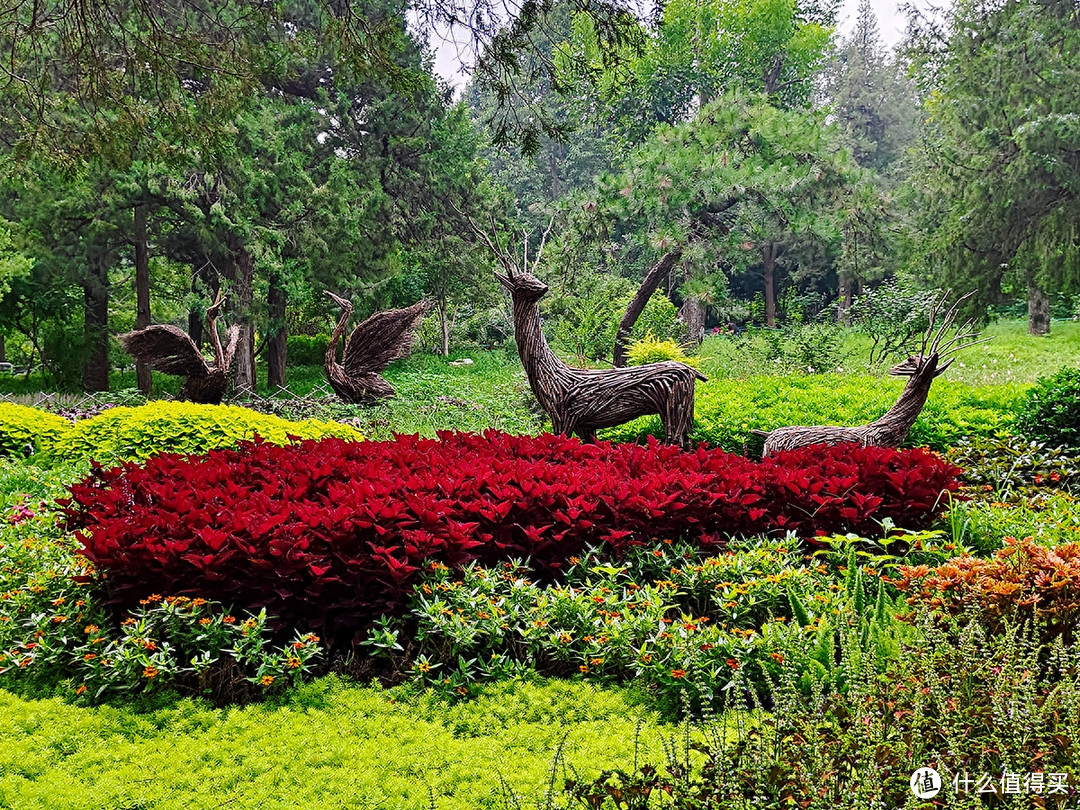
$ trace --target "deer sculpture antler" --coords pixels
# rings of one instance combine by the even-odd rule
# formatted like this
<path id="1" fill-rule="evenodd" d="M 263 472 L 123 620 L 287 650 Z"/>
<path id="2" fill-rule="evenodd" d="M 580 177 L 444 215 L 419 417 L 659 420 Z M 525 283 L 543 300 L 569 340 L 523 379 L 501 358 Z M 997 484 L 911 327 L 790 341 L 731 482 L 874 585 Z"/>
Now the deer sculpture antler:
<path id="1" fill-rule="evenodd" d="M 886 414 L 869 424 L 855 427 L 825 426 L 796 426 L 779 428 L 772 431 L 751 431 L 765 438 L 763 455 L 815 444 L 856 443 L 865 446 L 899 447 L 907 438 L 911 429 L 925 405 L 933 379 L 948 369 L 959 352 L 990 339 L 979 339 L 974 319 L 968 320 L 949 335 L 960 307 L 974 292 L 962 296 L 945 308 L 951 291 L 945 291 L 933 301 L 929 313 L 930 324 L 921 340 L 918 353 L 890 369 L 889 374 L 909 378 L 897 402 Z"/>

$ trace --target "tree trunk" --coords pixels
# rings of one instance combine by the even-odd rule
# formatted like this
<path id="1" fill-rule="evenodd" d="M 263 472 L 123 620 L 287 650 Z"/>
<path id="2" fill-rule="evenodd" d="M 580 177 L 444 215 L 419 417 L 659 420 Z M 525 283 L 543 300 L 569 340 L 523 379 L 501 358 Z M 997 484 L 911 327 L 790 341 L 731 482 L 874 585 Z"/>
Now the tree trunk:
<path id="1" fill-rule="evenodd" d="M 84 338 L 87 351 L 83 366 L 82 383 L 85 391 L 107 391 L 109 387 L 108 315 L 109 297 L 107 271 L 107 260 L 102 256 L 90 258 L 90 272 L 83 285 L 84 295 Z"/>
<path id="2" fill-rule="evenodd" d="M 234 322 L 240 325 L 239 338 L 236 352 L 234 385 L 237 392 L 244 394 L 256 391 L 256 374 L 254 348 L 253 300 L 254 258 L 241 239 L 231 234 L 226 241 L 231 260 L 228 275 L 231 282 L 230 308 Z"/>
<path id="3" fill-rule="evenodd" d="M 269 279 L 268 298 L 268 306 L 270 329 L 274 330 L 268 341 L 267 349 L 268 371 L 268 388 L 272 393 L 286 385 L 287 346 L 287 329 L 286 316 L 287 296 L 278 274 L 272 274 Z"/>
<path id="4" fill-rule="evenodd" d="M 839 302 L 837 316 L 837 322 L 847 327 L 851 325 L 851 308 L 853 304 L 854 294 L 854 281 L 845 275 L 841 275 L 840 282 L 838 300 Z"/>
<path id="5" fill-rule="evenodd" d="M 449 357 L 449 337 L 450 331 L 448 319 L 448 301 L 444 298 L 440 298 L 438 302 L 441 330 L 441 351 L 443 357 Z"/>
<path id="6" fill-rule="evenodd" d="M 1028 304 L 1029 322 L 1028 331 L 1030 335 L 1039 336 L 1048 334 L 1050 330 L 1050 304 L 1049 297 L 1034 281 L 1028 281 Z"/>
<path id="7" fill-rule="evenodd" d="M 6 362 L 6 355 L 5 336 L 0 332 L 0 362 Z"/>
<path id="8" fill-rule="evenodd" d="M 704 303 L 698 298 L 691 296 L 686 298 L 680 311 L 680 318 L 686 324 L 688 332 L 687 342 L 689 346 L 699 346 L 703 340 L 704 334 L 706 309 Z"/>
<path id="9" fill-rule="evenodd" d="M 777 252 L 774 244 L 769 243 L 763 247 L 762 252 L 764 291 L 766 314 L 766 327 L 775 328 L 777 309 L 776 302 L 775 275 Z"/>
<path id="10" fill-rule="evenodd" d="M 135 329 L 141 329 L 149 326 L 151 321 L 149 263 L 147 223 L 147 207 L 145 202 L 134 205 L 134 245 L 136 309 Z M 140 391 L 147 396 L 151 395 L 152 381 L 150 368 L 145 362 L 136 361 L 137 384 Z"/>
<path id="11" fill-rule="evenodd" d="M 559 176 L 559 169 L 557 156 L 555 151 L 557 147 L 555 143 L 550 143 L 548 147 L 548 166 L 550 182 L 550 199 L 553 201 L 559 200 L 561 195 L 561 186 Z"/>
<path id="12" fill-rule="evenodd" d="M 666 254 L 651 268 L 629 304 L 618 326 L 613 349 L 613 366 L 618 367 L 626 367 L 627 349 L 631 332 L 651 296 L 655 292 L 663 278 L 668 274 L 681 256 L 681 251 L 676 250 Z"/>

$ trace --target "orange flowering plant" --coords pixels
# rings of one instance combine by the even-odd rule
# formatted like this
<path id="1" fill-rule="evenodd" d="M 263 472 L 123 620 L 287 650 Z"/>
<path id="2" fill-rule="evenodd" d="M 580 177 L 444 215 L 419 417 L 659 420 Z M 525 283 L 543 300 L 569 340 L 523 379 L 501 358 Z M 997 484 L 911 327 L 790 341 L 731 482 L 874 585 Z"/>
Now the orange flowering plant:
<path id="1" fill-rule="evenodd" d="M 1080 616 L 1080 544 L 1075 543 L 1048 547 L 1037 543 L 1030 538 L 1020 540 L 1005 537 L 1005 546 L 989 559 L 967 556 L 959 557 L 934 568 L 923 566 L 902 566 L 897 587 L 908 595 L 909 603 L 921 602 L 956 617 L 973 609 L 992 633 L 1000 631 L 1006 622 L 1032 621 L 1037 625 L 1042 641 L 1049 641 L 1062 635 L 1069 644 L 1075 640 L 1075 628 Z"/>

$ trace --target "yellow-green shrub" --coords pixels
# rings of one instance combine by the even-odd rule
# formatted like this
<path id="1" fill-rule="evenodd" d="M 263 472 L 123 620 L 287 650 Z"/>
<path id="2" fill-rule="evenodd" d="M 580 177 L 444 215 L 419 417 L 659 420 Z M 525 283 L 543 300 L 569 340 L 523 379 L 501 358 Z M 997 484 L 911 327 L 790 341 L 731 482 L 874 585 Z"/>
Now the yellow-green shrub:
<path id="1" fill-rule="evenodd" d="M 628 365 L 634 366 L 670 360 L 679 362 L 696 367 L 697 359 L 687 355 L 681 346 L 672 339 L 661 340 L 650 332 L 643 338 L 632 342 L 628 349 Z"/>
<path id="2" fill-rule="evenodd" d="M 289 421 L 241 407 L 204 405 L 182 402 L 156 402 L 141 406 L 113 408 L 91 419 L 79 422 L 63 434 L 48 450 L 52 458 L 92 458 L 103 461 L 140 460 L 165 452 L 196 454 L 250 440 L 257 434 L 266 441 L 280 445 L 287 444 L 290 436 L 312 439 L 334 436 L 356 440 L 364 438 L 359 431 L 345 424 L 315 420 Z"/>
<path id="3" fill-rule="evenodd" d="M 17 405 L 12 403 L 0 403 L 0 455 L 21 457 L 27 455 L 27 447 L 32 448 L 34 452 L 40 452 L 52 446 L 72 426 L 67 420 L 54 414 L 35 408 Z"/>

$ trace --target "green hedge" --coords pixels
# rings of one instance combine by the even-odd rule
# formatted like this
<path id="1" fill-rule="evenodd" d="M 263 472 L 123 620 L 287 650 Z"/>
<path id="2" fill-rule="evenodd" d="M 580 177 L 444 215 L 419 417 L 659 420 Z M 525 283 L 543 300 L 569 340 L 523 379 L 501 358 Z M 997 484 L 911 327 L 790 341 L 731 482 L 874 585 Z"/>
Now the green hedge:
<path id="1" fill-rule="evenodd" d="M 332 436 L 358 440 L 363 438 L 359 431 L 342 423 L 307 420 L 295 422 L 259 413 L 243 407 L 202 405 L 184 402 L 156 402 L 135 408 L 114 408 L 94 418 L 77 423 L 57 440 L 48 451 L 53 458 L 93 458 L 104 461 L 125 460 L 143 460 L 153 455 L 165 452 L 196 454 L 252 439 L 255 434 L 273 444 L 287 444 L 290 435 L 305 439 Z"/>
<path id="2" fill-rule="evenodd" d="M 38 453 L 49 447 L 71 427 L 71 423 L 64 418 L 43 410 L 9 403 L 0 403 L 0 455 L 6 456 L 23 457 L 31 454 L 28 449 L 34 453 Z"/>
<path id="3" fill-rule="evenodd" d="M 695 404 L 695 427 L 693 438 L 737 453 L 761 443 L 749 432 L 753 429 L 769 430 L 790 425 L 856 425 L 868 423 L 884 414 L 895 402 L 904 385 L 904 380 L 860 375 L 821 374 L 798 377 L 757 376 L 746 379 L 712 379 L 707 383 L 698 383 Z M 933 386 L 928 402 L 909 437 L 908 444 L 943 451 L 965 437 L 993 436 L 1009 432 L 1027 386 L 1015 384 L 978 387 L 938 379 Z M 602 433 L 602 438 L 620 441 L 637 441 L 648 435 L 663 436 L 659 418 L 649 416 Z"/>
<path id="4" fill-rule="evenodd" d="M 292 365 L 315 365 L 322 366 L 331 336 L 324 334 L 314 336 L 302 335 L 288 335 L 287 340 L 287 352 L 288 362 Z"/>
<path id="5" fill-rule="evenodd" d="M 101 461 L 142 460 L 162 452 L 197 454 L 253 438 L 256 434 L 273 444 L 287 444 L 290 436 L 314 439 L 333 436 L 354 440 L 364 439 L 359 431 L 345 424 L 316 420 L 290 421 L 241 407 L 201 405 L 193 403 L 160 401 L 141 406 L 112 408 L 95 417 L 72 424 L 63 418 L 39 409 L 0 403 L 0 455 L 24 456 L 28 445 L 33 445 L 36 454 L 46 463 L 93 458 Z"/>
<path id="6" fill-rule="evenodd" d="M 1037 383 L 1028 393 L 1021 407 L 1017 427 L 1025 437 L 1056 446 L 1060 445 L 1080 450 L 1080 368 L 1067 367 L 1050 376 L 1040 378 Z"/>

